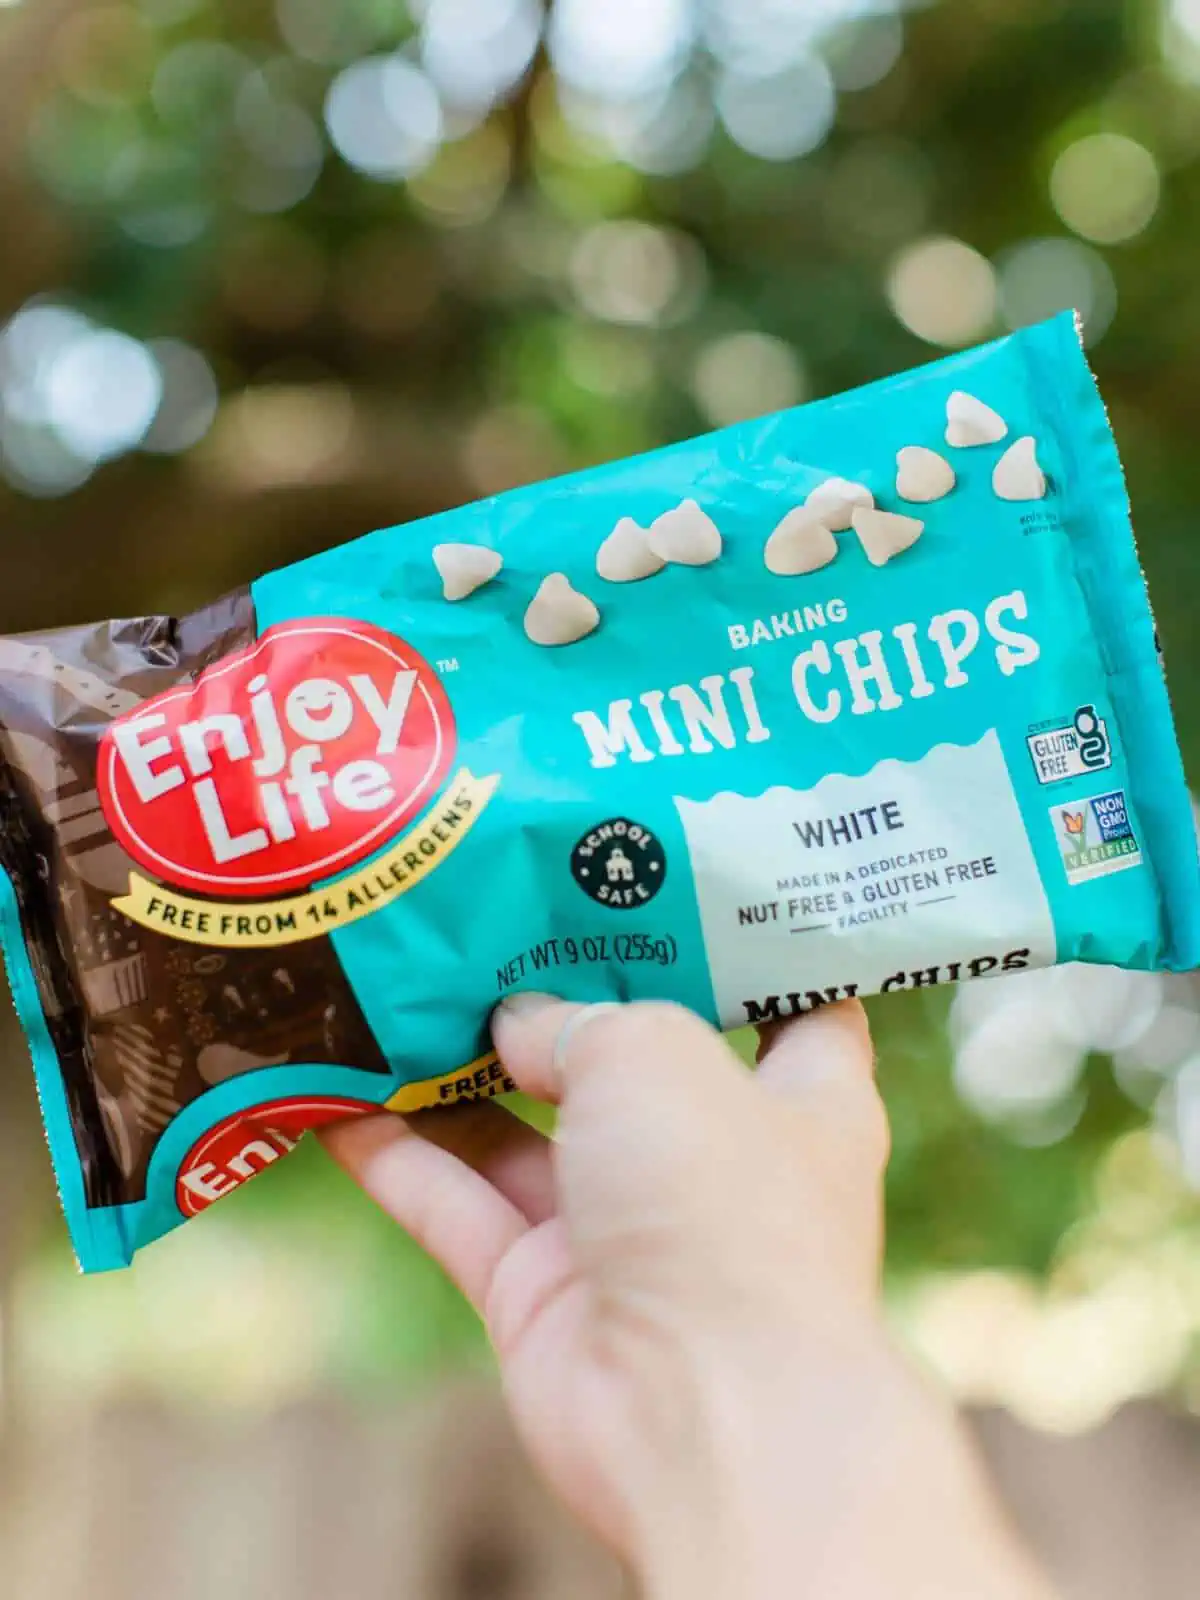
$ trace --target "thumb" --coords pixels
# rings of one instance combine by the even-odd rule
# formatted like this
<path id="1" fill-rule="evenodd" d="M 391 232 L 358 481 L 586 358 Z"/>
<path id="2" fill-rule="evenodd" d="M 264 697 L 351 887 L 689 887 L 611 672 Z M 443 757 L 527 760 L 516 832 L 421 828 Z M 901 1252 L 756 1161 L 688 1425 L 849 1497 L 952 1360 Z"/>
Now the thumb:
<path id="1" fill-rule="evenodd" d="M 644 1287 L 659 1293 L 681 1278 L 711 1288 L 715 1274 L 729 1280 L 737 1260 L 745 1260 L 747 1236 L 761 1229 L 764 1212 L 795 1214 L 796 1204 L 766 1190 L 795 1183 L 795 1158 L 778 1134 L 776 1109 L 717 1032 L 681 1007 L 654 1003 L 582 1007 L 527 993 L 497 1008 L 492 1027 L 504 1067 L 523 1090 L 561 1106 L 555 1156 L 559 1205 L 582 1273 L 610 1289 Z"/>

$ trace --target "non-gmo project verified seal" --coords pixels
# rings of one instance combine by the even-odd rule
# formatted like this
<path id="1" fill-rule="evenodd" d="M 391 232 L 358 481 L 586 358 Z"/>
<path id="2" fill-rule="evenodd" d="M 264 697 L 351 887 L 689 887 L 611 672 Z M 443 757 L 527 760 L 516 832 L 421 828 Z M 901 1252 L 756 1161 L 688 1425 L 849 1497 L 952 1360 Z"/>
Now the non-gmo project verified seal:
<path id="1" fill-rule="evenodd" d="M 1049 808 L 1069 882 L 1073 884 L 1139 865 L 1142 859 L 1141 850 L 1130 820 L 1123 789 Z"/>

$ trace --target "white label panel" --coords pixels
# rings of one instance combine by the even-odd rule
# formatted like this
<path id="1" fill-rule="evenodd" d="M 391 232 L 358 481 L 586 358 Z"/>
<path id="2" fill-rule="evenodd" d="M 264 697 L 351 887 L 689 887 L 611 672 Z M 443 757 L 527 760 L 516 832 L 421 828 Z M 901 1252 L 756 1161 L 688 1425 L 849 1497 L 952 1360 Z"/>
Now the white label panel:
<path id="1" fill-rule="evenodd" d="M 916 763 L 885 760 L 859 778 L 832 774 L 807 792 L 776 787 L 755 798 L 723 793 L 706 802 L 676 801 L 688 842 L 709 963 L 722 1022 L 728 1026 L 809 1009 L 816 997 L 915 987 L 1054 963 L 1056 946 L 1052 916 L 994 729 L 971 747 L 940 745 Z"/>

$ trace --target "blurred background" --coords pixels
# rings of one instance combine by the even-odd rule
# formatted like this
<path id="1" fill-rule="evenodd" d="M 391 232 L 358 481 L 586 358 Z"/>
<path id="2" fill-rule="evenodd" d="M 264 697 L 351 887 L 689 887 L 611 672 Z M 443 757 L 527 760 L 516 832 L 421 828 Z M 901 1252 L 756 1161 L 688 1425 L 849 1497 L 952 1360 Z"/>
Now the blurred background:
<path id="1" fill-rule="evenodd" d="M 1196 356 L 1200 327 L 1200 0 L 337 0 L 0 0 L 0 631 L 191 607 L 270 568 L 370 529 L 848 387 L 1075 305 L 1121 442 L 1190 773 L 1200 775 Z M 308 1147 L 114 1278 L 77 1281 L 54 1197 L 27 1061 L 12 1018 L 0 1009 L 0 1591 L 55 1600 L 207 1595 L 505 1597 L 618 1595 L 623 1582 L 531 1485 L 496 1409 L 486 1351 L 473 1320 L 439 1276 Z M 1017 1513 L 1080 1597 L 1194 1595 L 1200 1527 L 1200 987 L 1195 980 L 1072 968 L 874 1006 L 894 1130 L 888 1294 L 898 1330 L 972 1412 Z"/>

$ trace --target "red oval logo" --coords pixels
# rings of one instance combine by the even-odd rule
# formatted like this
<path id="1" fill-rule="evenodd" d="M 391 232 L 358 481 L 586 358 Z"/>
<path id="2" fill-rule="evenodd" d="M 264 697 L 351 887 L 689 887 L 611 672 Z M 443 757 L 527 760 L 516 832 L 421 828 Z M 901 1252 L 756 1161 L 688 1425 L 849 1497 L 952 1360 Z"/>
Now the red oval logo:
<path id="1" fill-rule="evenodd" d="M 176 1184 L 176 1202 L 185 1217 L 193 1217 L 291 1151 L 306 1131 L 352 1116 L 376 1112 L 383 1108 L 371 1102 L 331 1096 L 290 1097 L 233 1114 L 206 1133 L 192 1148 L 180 1167 Z"/>
<path id="2" fill-rule="evenodd" d="M 114 835 L 133 859 L 156 878 L 212 896 L 260 897 L 301 889 L 342 872 L 380 847 L 428 803 L 448 773 L 455 746 L 454 719 L 444 688 L 431 666 L 404 641 L 366 622 L 329 618 L 284 623 L 266 631 L 254 646 L 218 662 L 192 682 L 154 697 L 107 728 L 99 756 L 98 787 L 103 810 Z"/>

